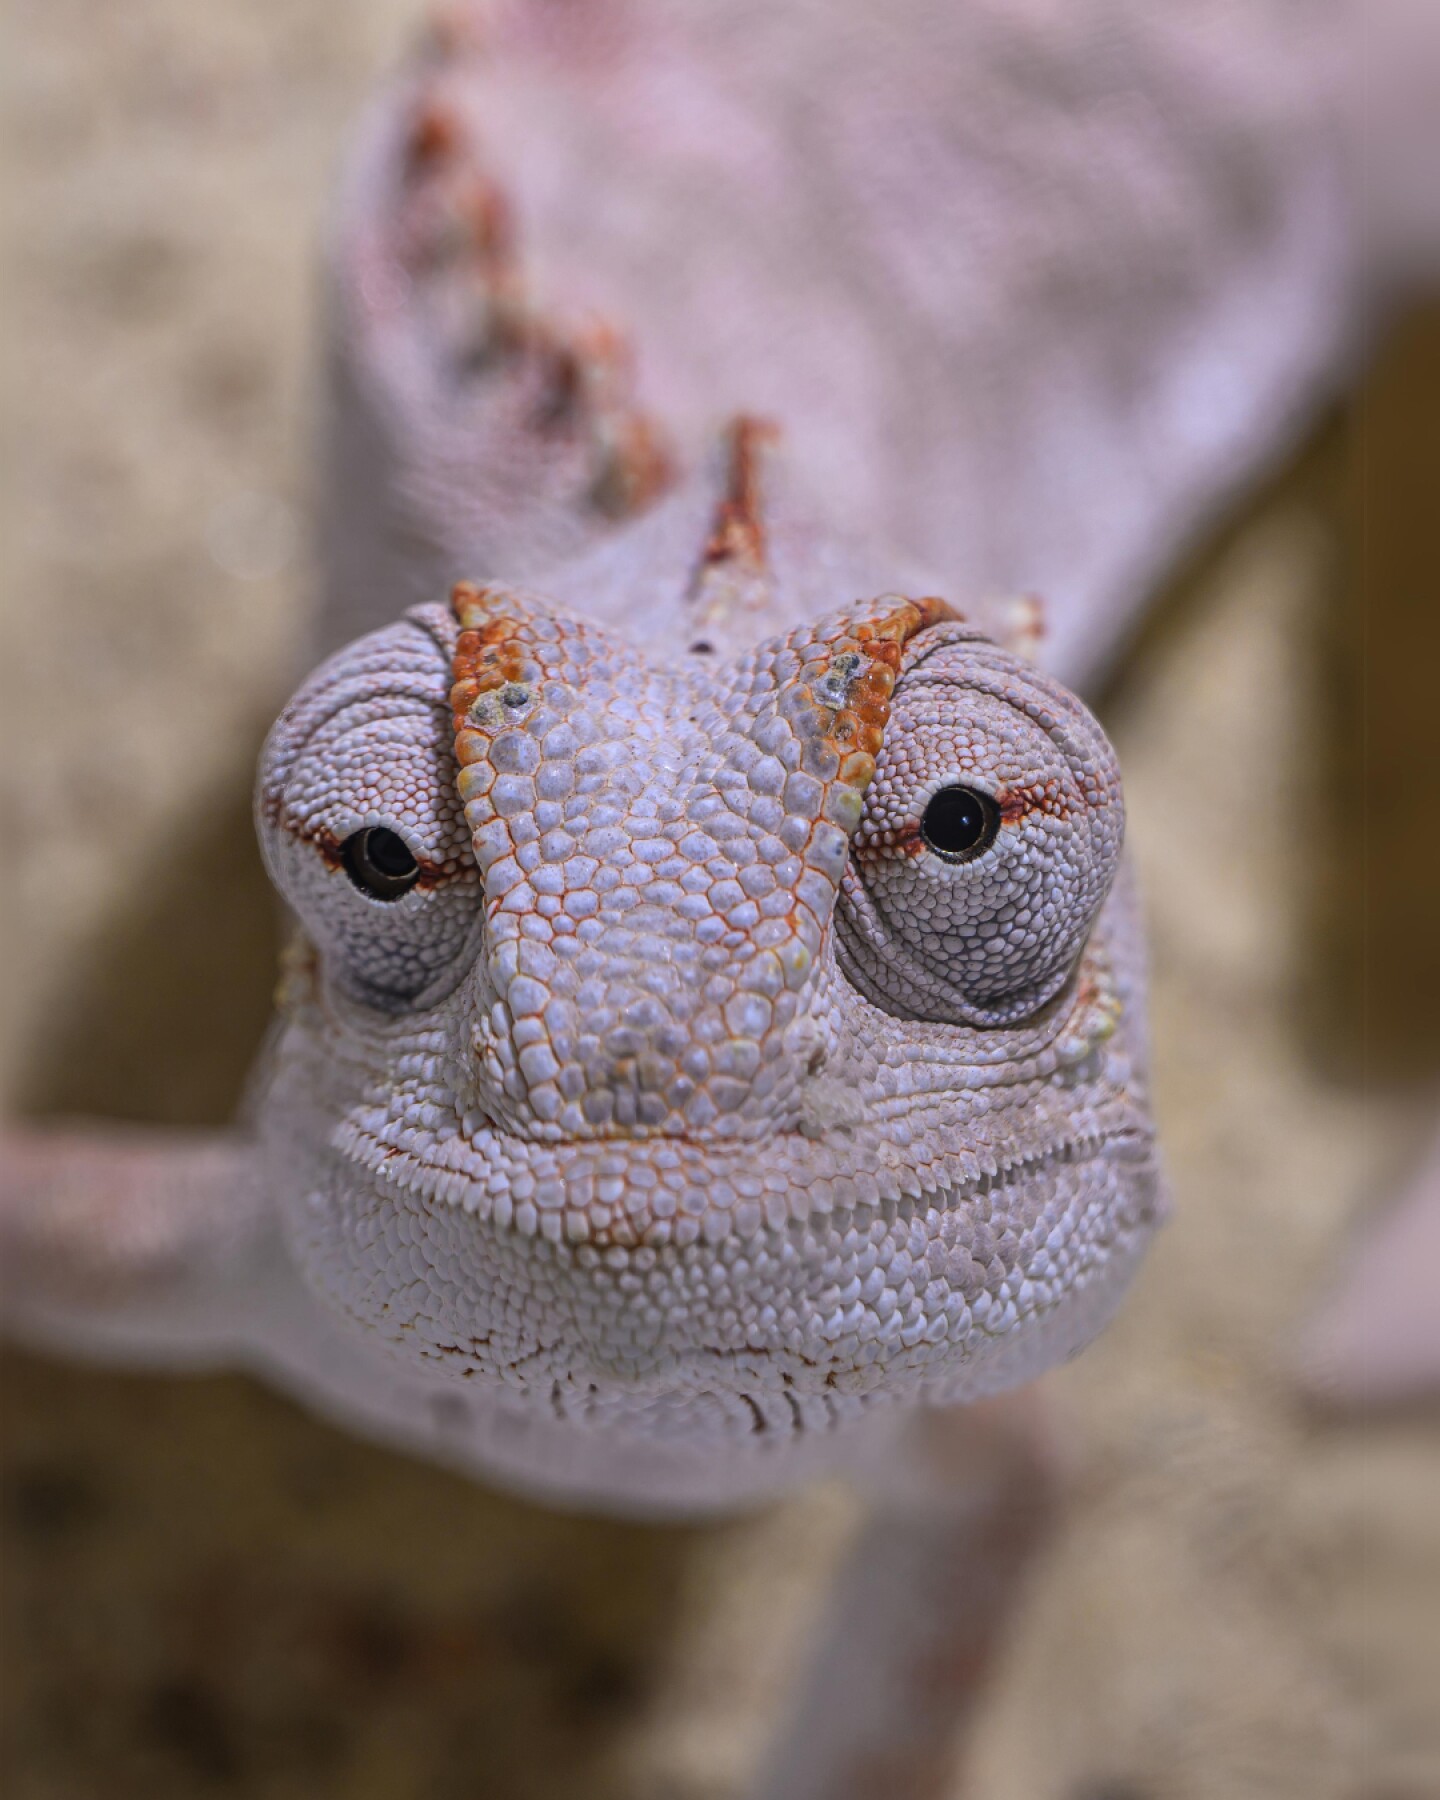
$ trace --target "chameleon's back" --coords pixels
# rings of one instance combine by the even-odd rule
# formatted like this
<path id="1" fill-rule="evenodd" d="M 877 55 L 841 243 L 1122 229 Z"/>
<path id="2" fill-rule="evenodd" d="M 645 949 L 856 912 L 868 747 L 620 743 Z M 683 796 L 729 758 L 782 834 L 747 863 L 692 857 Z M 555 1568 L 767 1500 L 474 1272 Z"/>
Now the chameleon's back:
<path id="1" fill-rule="evenodd" d="M 1210 8 L 1121 5 L 1036 20 L 1009 0 L 688 4 L 529 1 L 484 9 L 473 32 L 454 24 L 373 107 L 348 164 L 330 244 L 336 385 L 326 552 L 328 649 L 460 577 L 494 572 L 532 582 L 601 537 L 703 456 L 720 421 L 741 410 L 779 418 L 803 477 L 847 528 L 935 570 L 948 593 L 1043 592 L 1051 609 L 1046 665 L 1075 682 L 1103 659 L 1156 556 L 1157 528 L 1172 538 L 1289 416 L 1292 385 L 1335 333 L 1344 242 L 1332 161 L 1309 142 L 1320 118 L 1310 40 L 1296 44 L 1285 6 L 1260 6 L 1216 29 Z"/>

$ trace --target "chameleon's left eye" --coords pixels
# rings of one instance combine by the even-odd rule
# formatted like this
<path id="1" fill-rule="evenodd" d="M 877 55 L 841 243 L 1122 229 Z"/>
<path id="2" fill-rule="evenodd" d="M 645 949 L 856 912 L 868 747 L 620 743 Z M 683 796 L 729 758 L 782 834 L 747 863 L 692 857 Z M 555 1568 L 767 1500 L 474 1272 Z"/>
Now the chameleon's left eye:
<path id="1" fill-rule="evenodd" d="M 1098 725 L 1073 695 L 982 639 L 953 637 L 921 651 L 901 675 L 844 876 L 837 914 L 838 953 L 843 973 L 876 1003 L 899 1015 L 983 1027 L 1016 1024 L 1053 998 L 1068 980 L 1115 872 L 1123 829 L 1123 807 L 1114 756 Z"/>
<path id="2" fill-rule="evenodd" d="M 341 846 L 342 863 L 353 884 L 376 900 L 387 902 L 397 900 L 414 887 L 420 875 L 419 863 L 402 838 L 388 827 L 366 827 L 350 835 Z"/>

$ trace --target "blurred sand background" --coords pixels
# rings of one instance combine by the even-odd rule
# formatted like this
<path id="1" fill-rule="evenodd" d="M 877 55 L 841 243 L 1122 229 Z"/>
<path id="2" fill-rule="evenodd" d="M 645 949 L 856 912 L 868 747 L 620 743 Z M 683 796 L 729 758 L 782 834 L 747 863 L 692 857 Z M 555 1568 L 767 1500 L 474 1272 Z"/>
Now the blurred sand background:
<path id="1" fill-rule="evenodd" d="M 1153 919 L 1159 1098 L 1179 1209 L 1119 1325 L 1049 1388 L 1073 1422 L 1079 1468 L 1059 1530 L 1033 1574 L 954 1789 L 993 1800 L 1432 1800 L 1440 1791 L 1440 1427 L 1421 1417 L 1330 1423 L 1306 1413 L 1284 1374 L 1285 1335 L 1331 1271 L 1366 1200 L 1406 1165 L 1426 1101 L 1362 1089 L 1344 919 L 1358 773 L 1334 725 L 1354 676 L 1357 406 L 1348 401 L 1182 572 L 1104 707 L 1126 768 L 1135 845 Z M 8 19 L 4 565 L 5 998 L 0 1073 L 9 1109 L 210 1123 L 227 1117 L 267 1011 L 277 930 L 248 821 L 249 771 L 261 733 L 288 687 L 307 597 L 316 229 L 346 121 L 415 18 L 412 0 L 218 2 L 17 0 Z M 15 1800 L 237 1795 L 436 1800 L 738 1796 L 802 1662 L 804 1634 L 859 1509 L 834 1489 L 725 1527 L 654 1530 L 562 1520 L 342 1438 L 241 1378 L 161 1379 L 74 1368 L 9 1351 L 2 1362 L 0 1785 Z M 1402 1074 L 1428 1053 L 1400 1032 L 1387 1039 Z"/>

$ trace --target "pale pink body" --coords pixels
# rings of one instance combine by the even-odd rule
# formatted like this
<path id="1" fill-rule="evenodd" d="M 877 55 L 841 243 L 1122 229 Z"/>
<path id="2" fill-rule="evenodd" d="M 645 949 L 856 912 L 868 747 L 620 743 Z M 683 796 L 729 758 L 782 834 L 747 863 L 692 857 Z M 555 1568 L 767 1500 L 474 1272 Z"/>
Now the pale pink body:
<path id="1" fill-rule="evenodd" d="M 1002 5 L 566 7 L 541 1 L 445 21 L 364 122 L 341 186 L 329 248 L 331 385 L 319 647 L 329 650 L 470 578 L 543 591 L 536 616 L 599 615 L 654 668 L 698 653 L 720 662 L 825 615 L 936 592 L 1015 651 L 1036 650 L 1037 611 L 1006 596 L 1046 595 L 1041 666 L 1082 685 L 1109 663 L 1152 576 L 1209 510 L 1284 444 L 1358 339 L 1377 261 L 1361 227 L 1349 31 L 1306 33 L 1300 6 L 1067 9 Z M 379 1320 L 430 1254 L 421 1229 L 378 1227 L 361 1259 L 304 1253 L 309 1188 L 286 1193 L 287 1144 L 324 1142 L 361 1085 L 391 1068 L 301 955 L 290 973 L 290 1033 L 268 1109 L 285 1121 L 263 1178 L 245 1144 L 20 1142 L 8 1163 L 3 1220 L 17 1329 L 58 1346 L 179 1366 L 234 1361 L 260 1369 L 357 1428 L 545 1493 L 665 1511 L 726 1502 L 766 1486 L 731 1454 L 676 1461 L 662 1421 L 609 1458 L 559 1405 L 548 1421 L 478 1353 L 467 1362 L 494 1400 L 460 1399 L 466 1377 L 386 1352 Z M 1057 1156 L 1102 1076 L 1113 1107 L 1145 1110 L 1135 930 L 1122 888 L 1086 950 L 1114 977 L 1124 1023 L 1113 1046 L 1082 1006 L 1044 1081 L 1071 1055 L 1083 1099 L 1036 1086 L 1015 1113 L 1010 1147 L 1062 1187 Z M 1146 1196 L 1102 1300 L 1048 1336 L 1036 1300 L 994 1382 L 895 1379 L 905 1400 L 948 1400 L 1036 1372 L 1104 1322 L 1154 1217 L 1144 1156 Z M 754 493 L 727 472 L 717 433 L 737 413 L 774 417 L 784 446 Z M 1386 247 L 1406 237 L 1427 201 L 1396 181 L 1367 221 Z M 445 625 L 421 684 L 421 711 L 443 712 L 455 648 Z M 485 861 L 485 829 L 453 808 L 459 851 Z M 792 1444 L 791 1475 L 826 1461 L 825 1432 Z M 927 1016 L 872 975 L 866 1000 Z M 1079 905 L 1067 980 L 1099 899 Z M 1411 166 L 1385 139 L 1381 166 Z M 848 1122 L 819 1108 L 820 1136 Z M 1105 1189 L 1114 1222 L 1125 1182 Z M 743 539 L 759 520 L 766 554 Z"/>

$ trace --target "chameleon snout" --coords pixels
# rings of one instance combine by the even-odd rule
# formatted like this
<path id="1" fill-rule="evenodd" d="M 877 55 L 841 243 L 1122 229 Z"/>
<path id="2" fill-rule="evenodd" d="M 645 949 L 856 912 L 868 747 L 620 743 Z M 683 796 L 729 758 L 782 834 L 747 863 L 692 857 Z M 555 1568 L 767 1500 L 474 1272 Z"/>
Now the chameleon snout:
<path id="1" fill-rule="evenodd" d="M 817 1076 L 831 1049 L 823 1008 L 831 926 L 854 830 L 879 750 L 904 640 L 947 612 L 939 603 L 885 599 L 765 644 L 715 670 L 648 664 L 635 645 L 520 590 L 458 586 L 452 599 L 459 626 L 451 698 L 459 792 L 485 892 L 485 945 L 474 995 L 471 1046 L 479 1106 L 500 1128 L 544 1141 L 613 1136 L 753 1137 L 799 1125 L 802 1085 Z"/>

